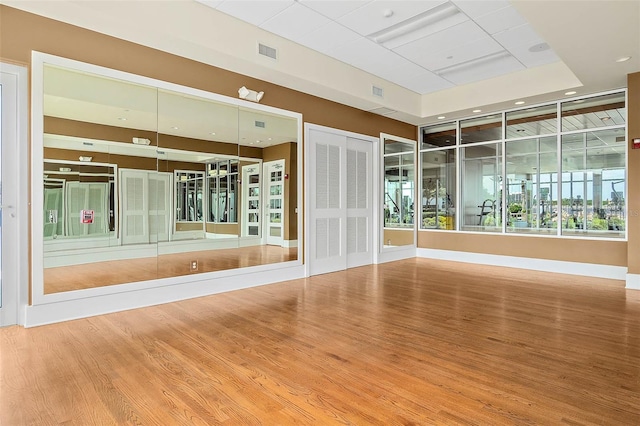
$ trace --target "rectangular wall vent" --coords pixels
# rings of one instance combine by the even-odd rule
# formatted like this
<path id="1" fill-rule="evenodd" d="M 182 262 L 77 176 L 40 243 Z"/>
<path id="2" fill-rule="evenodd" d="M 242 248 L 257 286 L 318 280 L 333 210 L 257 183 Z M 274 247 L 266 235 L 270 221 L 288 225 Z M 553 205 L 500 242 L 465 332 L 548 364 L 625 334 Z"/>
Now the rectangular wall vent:
<path id="1" fill-rule="evenodd" d="M 372 87 L 372 93 L 374 96 L 382 98 L 384 96 L 384 92 L 383 88 L 378 87 L 374 85 Z"/>
<path id="2" fill-rule="evenodd" d="M 275 48 L 259 43 L 258 48 L 258 53 L 261 55 L 266 56 L 272 59 L 276 60 L 277 58 L 277 51 Z"/>
<path id="3" fill-rule="evenodd" d="M 262 121 L 255 121 L 255 127 L 262 128 L 266 128 L 266 123 Z"/>

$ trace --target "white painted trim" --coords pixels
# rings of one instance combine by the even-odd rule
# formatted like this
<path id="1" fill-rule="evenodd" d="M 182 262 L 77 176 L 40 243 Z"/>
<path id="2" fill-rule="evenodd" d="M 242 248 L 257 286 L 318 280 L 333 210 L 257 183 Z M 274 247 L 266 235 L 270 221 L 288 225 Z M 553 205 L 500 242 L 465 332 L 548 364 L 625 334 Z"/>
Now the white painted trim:
<path id="1" fill-rule="evenodd" d="M 197 278 L 181 284 L 169 285 L 161 287 L 157 286 L 119 293 L 109 293 L 89 298 L 80 298 L 36 305 L 27 308 L 26 327 L 31 327 L 92 316 L 155 305 L 253 287 L 288 280 L 303 278 L 305 273 L 301 265 L 288 265 L 279 267 L 270 271 L 258 271 L 247 268 L 226 277 L 214 278 L 207 278 L 205 274 L 197 275 Z"/>
<path id="2" fill-rule="evenodd" d="M 15 286 L 9 290 L 5 285 L 3 299 L 2 318 L 0 318 L 0 325 L 9 325 L 13 324 L 24 325 L 26 308 L 28 301 L 29 287 L 28 246 L 28 213 L 29 209 L 28 184 L 28 104 L 28 72 L 26 67 L 4 63 L 0 63 L 0 69 L 3 73 L 12 75 L 16 77 L 15 109 L 16 113 L 16 143 L 13 155 L 16 167 L 15 172 L 15 186 L 16 196 L 14 209 L 15 217 L 15 247 L 11 248 L 15 256 L 16 263 L 14 268 L 15 280 Z M 6 309 L 9 303 L 12 309 Z"/>
<path id="3" fill-rule="evenodd" d="M 377 263 L 384 263 L 406 259 L 416 257 L 416 247 L 411 245 L 405 245 L 407 246 L 386 247 L 380 252 L 378 256 Z"/>
<path id="4" fill-rule="evenodd" d="M 631 274 L 627 273 L 626 278 L 626 287 L 627 289 L 636 290 L 640 290 L 640 274 Z"/>
<path id="5" fill-rule="evenodd" d="M 297 248 L 298 246 L 298 240 L 284 240 L 283 243 L 282 247 L 285 248 Z"/>
<path id="6" fill-rule="evenodd" d="M 586 276 L 620 280 L 625 280 L 627 273 L 627 268 L 622 266 L 602 265 L 576 262 L 560 261 L 543 259 L 496 255 L 444 250 L 418 248 L 416 253 L 417 257 L 461 262 L 524 269 L 547 272 Z"/>

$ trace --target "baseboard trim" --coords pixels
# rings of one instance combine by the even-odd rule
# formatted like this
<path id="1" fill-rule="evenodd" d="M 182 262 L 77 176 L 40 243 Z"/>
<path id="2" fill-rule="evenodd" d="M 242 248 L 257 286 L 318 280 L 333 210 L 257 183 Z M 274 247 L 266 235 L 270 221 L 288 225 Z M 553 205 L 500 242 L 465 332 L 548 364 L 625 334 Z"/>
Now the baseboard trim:
<path id="1" fill-rule="evenodd" d="M 636 290 L 640 290 L 640 274 L 628 274 L 630 273 L 626 274 L 626 286 L 624 286 L 628 289 Z"/>
<path id="2" fill-rule="evenodd" d="M 143 288 L 122 292 L 105 294 L 69 300 L 57 301 L 28 306 L 26 310 L 25 327 L 31 327 L 122 311 L 167 303 L 268 284 L 295 279 L 304 278 L 304 268 L 301 264 L 289 267 L 283 267 L 266 271 L 262 268 L 257 268 L 253 271 L 244 273 L 237 271 L 234 275 L 214 278 L 208 277 L 160 287 Z"/>
<path id="3" fill-rule="evenodd" d="M 628 276 L 626 267 L 607 265 L 590 264 L 577 262 L 559 261 L 543 259 L 496 255 L 444 250 L 417 248 L 417 257 L 445 260 L 488 265 L 532 270 L 603 278 L 619 280 L 627 280 L 627 288 L 629 285 Z M 640 290 L 640 281 L 638 281 L 639 288 Z"/>

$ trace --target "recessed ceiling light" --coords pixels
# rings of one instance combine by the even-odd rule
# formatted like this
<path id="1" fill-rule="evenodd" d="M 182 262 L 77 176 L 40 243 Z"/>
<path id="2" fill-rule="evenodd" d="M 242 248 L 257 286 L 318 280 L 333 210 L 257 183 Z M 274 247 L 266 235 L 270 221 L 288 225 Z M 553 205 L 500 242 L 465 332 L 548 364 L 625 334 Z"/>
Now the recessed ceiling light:
<path id="1" fill-rule="evenodd" d="M 118 120 L 122 121 L 126 121 L 128 119 L 124 117 L 119 117 Z"/>
<path id="2" fill-rule="evenodd" d="M 393 10 L 389 9 L 387 9 L 383 11 L 383 16 L 387 18 L 392 17 L 394 13 Z"/>
<path id="3" fill-rule="evenodd" d="M 172 126 L 171 128 L 175 130 L 176 130 L 180 129 L 176 126 Z"/>
<path id="4" fill-rule="evenodd" d="M 481 109 L 477 109 L 473 110 L 473 113 L 478 113 L 482 111 Z"/>
<path id="5" fill-rule="evenodd" d="M 611 119 L 611 117 L 609 116 L 605 116 L 601 117 L 602 122 L 603 121 L 607 121 Z"/>
<path id="6" fill-rule="evenodd" d="M 615 60 L 615 61 L 619 63 L 624 62 L 625 62 L 631 59 L 631 56 L 623 56 L 625 57 L 621 57 Z"/>
<path id="7" fill-rule="evenodd" d="M 270 137 L 267 139 L 270 141 L 272 141 L 272 138 Z"/>
<path id="8" fill-rule="evenodd" d="M 261 143 L 261 140 L 256 140 L 256 143 Z"/>
<path id="9" fill-rule="evenodd" d="M 438 116 L 437 119 L 442 120 L 440 119 L 444 119 L 447 117 L 443 116 Z"/>
<path id="10" fill-rule="evenodd" d="M 522 105 L 526 102 L 522 101 L 519 101 L 515 102 L 515 105 Z"/>
<path id="11" fill-rule="evenodd" d="M 211 135 L 215 136 L 216 134 L 216 132 L 210 132 L 210 136 Z"/>
<path id="12" fill-rule="evenodd" d="M 577 93 L 576 91 L 569 91 L 564 93 L 566 94 L 564 95 L 570 96 L 568 95 L 573 95 Z"/>

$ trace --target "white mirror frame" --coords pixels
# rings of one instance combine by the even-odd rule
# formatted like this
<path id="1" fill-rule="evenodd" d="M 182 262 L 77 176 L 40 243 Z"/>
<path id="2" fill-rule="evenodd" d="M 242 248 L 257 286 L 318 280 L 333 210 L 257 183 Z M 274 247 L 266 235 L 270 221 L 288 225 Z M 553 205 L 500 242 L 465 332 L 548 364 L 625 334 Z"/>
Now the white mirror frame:
<path id="1" fill-rule="evenodd" d="M 31 126 L 32 141 L 31 152 L 31 268 L 32 304 L 27 310 L 27 326 L 43 324 L 190 298 L 259 285 L 304 277 L 304 269 L 302 265 L 303 230 L 302 151 L 302 114 L 150 78 L 34 51 L 32 55 Z M 59 293 L 45 294 L 43 278 L 44 250 L 42 226 L 34 225 L 43 223 L 43 171 L 44 107 L 43 103 L 44 85 L 44 64 L 63 67 L 207 99 L 296 119 L 298 127 L 297 140 L 298 181 L 297 194 L 297 210 L 298 253 L 297 260 L 235 269 L 122 284 Z"/>

